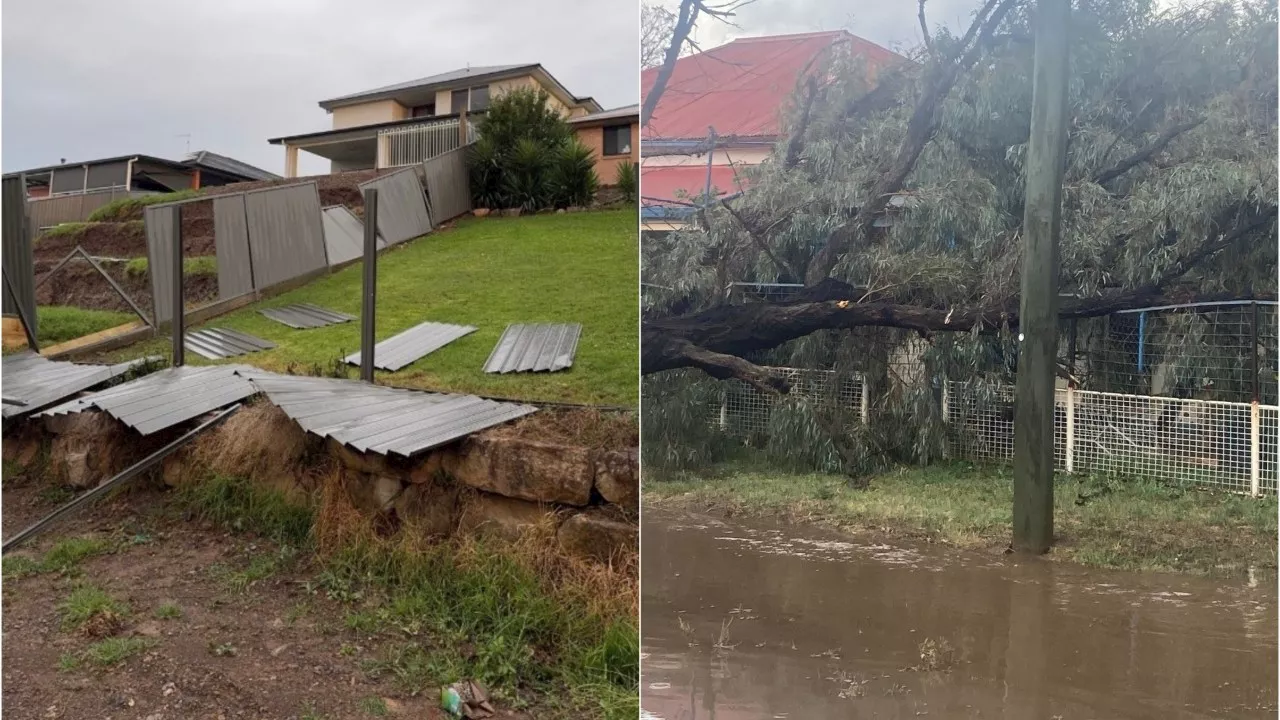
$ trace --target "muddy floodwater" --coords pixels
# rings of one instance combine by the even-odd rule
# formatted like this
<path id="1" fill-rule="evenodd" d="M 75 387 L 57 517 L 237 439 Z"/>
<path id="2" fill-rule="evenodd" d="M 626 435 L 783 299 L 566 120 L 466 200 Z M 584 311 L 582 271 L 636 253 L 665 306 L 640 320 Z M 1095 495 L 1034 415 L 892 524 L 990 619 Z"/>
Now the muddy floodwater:
<path id="1" fill-rule="evenodd" d="M 1226 718 L 1275 718 L 1277 708 L 1277 638 L 1274 575 L 1248 582 L 1093 570 L 1066 564 L 874 540 L 756 522 L 738 522 L 646 509 L 643 522 L 643 712 L 650 720 L 716 720 L 846 718 L 1002 718 L 1010 720 L 1082 720 Z"/>

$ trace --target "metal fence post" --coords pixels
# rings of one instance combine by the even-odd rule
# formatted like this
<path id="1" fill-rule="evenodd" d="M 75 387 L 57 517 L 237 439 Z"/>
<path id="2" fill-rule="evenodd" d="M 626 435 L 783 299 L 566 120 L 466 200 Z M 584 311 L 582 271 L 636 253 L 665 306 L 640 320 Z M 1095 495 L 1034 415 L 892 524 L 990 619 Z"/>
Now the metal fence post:
<path id="1" fill-rule="evenodd" d="M 172 339 L 172 366 L 177 367 L 185 365 L 184 328 L 183 256 L 181 216 L 181 205 L 174 205 L 171 210 L 173 228 L 172 271 L 173 278 L 171 323 Z"/>
<path id="2" fill-rule="evenodd" d="M 1252 381 L 1252 399 L 1255 405 L 1260 401 L 1260 368 L 1259 319 L 1259 304 L 1256 300 L 1252 305 L 1251 342 L 1250 354 L 1252 363 L 1251 369 Z"/>
<path id="3" fill-rule="evenodd" d="M 361 380 L 370 383 L 374 383 L 376 284 L 377 242 L 378 192 L 375 187 L 364 191 L 364 244 L 361 331 Z"/>
<path id="4" fill-rule="evenodd" d="M 869 418 L 869 388 L 865 373 L 860 374 L 861 391 L 860 392 L 860 417 L 862 424 L 867 425 Z"/>
<path id="5" fill-rule="evenodd" d="M 1065 470 L 1069 474 L 1074 472 L 1075 432 L 1075 406 L 1076 402 L 1074 386 L 1068 382 L 1065 393 L 1066 401 L 1065 459 Z"/>
<path id="6" fill-rule="evenodd" d="M 1260 497 L 1261 454 L 1260 439 L 1260 402 L 1256 399 L 1250 404 L 1250 478 L 1251 496 Z"/>
<path id="7" fill-rule="evenodd" d="M 941 409 L 944 434 L 943 458 L 951 458 L 950 443 L 950 402 L 949 383 L 947 378 L 944 374 L 941 379 Z"/>

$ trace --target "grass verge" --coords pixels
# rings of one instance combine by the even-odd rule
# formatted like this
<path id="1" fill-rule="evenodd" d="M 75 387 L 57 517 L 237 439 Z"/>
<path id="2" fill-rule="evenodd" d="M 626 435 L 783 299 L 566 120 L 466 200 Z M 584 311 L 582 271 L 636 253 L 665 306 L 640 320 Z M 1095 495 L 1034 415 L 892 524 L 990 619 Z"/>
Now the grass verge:
<path id="1" fill-rule="evenodd" d="M 93 211 L 87 219 L 91 222 L 120 221 L 140 219 L 142 208 L 152 204 L 179 201 L 196 197 L 201 194 L 200 190 L 190 189 L 169 193 L 160 193 L 135 197 L 118 198 Z"/>
<path id="2" fill-rule="evenodd" d="M 183 263 L 184 275 L 193 276 L 217 276 L 217 262 L 215 256 L 197 256 L 184 258 Z M 148 257 L 138 257 L 128 260 L 125 264 L 125 273 L 133 276 L 143 276 L 148 272 L 149 262 Z"/>
<path id="3" fill-rule="evenodd" d="M 637 284 L 635 211 L 623 210 L 508 218 L 462 219 L 454 229 L 413 240 L 387 252 L 379 260 L 376 339 L 383 340 L 425 321 L 469 324 L 479 329 L 395 373 L 379 373 L 379 383 L 522 399 L 632 406 L 637 405 L 638 307 L 634 296 Z M 354 315 L 360 313 L 362 269 L 358 263 L 305 286 L 211 321 L 217 326 L 242 331 L 276 343 L 277 348 L 235 359 L 272 371 L 327 375 L 335 360 L 360 349 L 358 321 L 300 332 L 263 317 L 258 309 L 305 302 Z M 508 323 L 572 322 L 584 325 L 573 367 L 565 372 L 486 374 L 481 369 Z M 164 340 L 138 344 L 107 356 L 113 361 L 163 352 Z M 192 356 L 192 363 L 208 363 Z"/>
<path id="4" fill-rule="evenodd" d="M 392 534 L 378 532 L 368 517 L 352 506 L 337 484 L 328 484 L 312 511 L 292 505 L 278 492 L 234 478 L 216 476 L 181 489 L 180 502 L 198 516 L 305 548 L 309 578 L 303 591 L 347 605 L 348 632 L 383 637 L 388 650 L 362 664 L 367 673 L 394 679 L 407 693 L 434 693 L 441 686 L 466 678 L 477 679 L 508 705 L 539 707 L 571 717 L 634 718 L 638 711 L 638 636 L 634 572 L 571 561 L 554 549 L 554 534 L 535 534 L 512 546 L 469 539 L 430 541 L 409 527 Z"/>
<path id="5" fill-rule="evenodd" d="M 700 509 L 735 516 L 774 517 L 849 530 L 894 534 L 971 549 L 1000 548 L 1009 543 L 1012 517 L 1012 476 L 1008 467 L 958 463 L 918 468 L 905 468 L 873 478 L 869 490 L 851 489 L 839 475 L 773 473 L 731 464 L 700 475 L 667 480 L 647 480 L 644 487 L 646 505 Z M 1055 485 L 1055 545 L 1050 557 L 1096 567 L 1240 576 L 1252 569 L 1274 571 L 1277 566 L 1277 499 L 1257 498 L 1172 486 L 1144 480 L 1059 476 Z"/>
<path id="6" fill-rule="evenodd" d="M 60 343 L 131 322 L 138 319 L 133 313 L 85 309 L 68 306 L 42 306 L 37 309 L 38 338 L 42 345 Z"/>

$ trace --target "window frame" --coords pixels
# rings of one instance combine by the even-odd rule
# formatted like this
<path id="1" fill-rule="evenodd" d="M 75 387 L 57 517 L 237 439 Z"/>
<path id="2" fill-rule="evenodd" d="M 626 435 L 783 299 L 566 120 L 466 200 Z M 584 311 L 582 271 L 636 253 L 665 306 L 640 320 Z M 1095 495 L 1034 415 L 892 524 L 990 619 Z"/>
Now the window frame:
<path id="1" fill-rule="evenodd" d="M 602 127 L 602 156 L 609 157 L 631 156 L 633 143 L 631 123 L 624 124 L 606 125 Z M 609 141 L 612 133 L 614 141 L 614 152 L 609 152 Z M 621 140 L 621 130 L 625 130 L 626 141 L 624 150 Z"/>

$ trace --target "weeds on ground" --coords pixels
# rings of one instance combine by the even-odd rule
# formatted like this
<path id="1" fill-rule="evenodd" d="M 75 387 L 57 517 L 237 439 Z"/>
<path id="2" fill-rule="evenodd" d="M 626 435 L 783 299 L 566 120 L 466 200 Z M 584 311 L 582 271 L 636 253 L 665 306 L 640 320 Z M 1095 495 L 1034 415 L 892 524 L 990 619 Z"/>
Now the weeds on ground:
<path id="1" fill-rule="evenodd" d="M 379 697 L 366 697 L 361 700 L 359 705 L 362 712 L 372 717 L 383 717 L 388 715 L 388 707 L 386 701 Z"/>
<path id="2" fill-rule="evenodd" d="M 181 618 L 183 614 L 181 609 L 177 604 L 170 602 L 166 602 L 157 607 L 154 612 L 154 616 L 158 619 L 166 620 L 177 619 Z"/>
<path id="3" fill-rule="evenodd" d="M 112 637 L 90 645 L 84 652 L 84 657 L 95 665 L 103 667 L 116 665 L 133 656 L 138 654 L 155 645 L 156 641 L 150 638 L 132 637 Z"/>
<path id="4" fill-rule="evenodd" d="M 554 547 L 554 533 L 542 533 L 510 548 L 475 540 L 432 542 L 410 528 L 388 537 L 376 533 L 370 520 L 354 507 L 337 482 L 328 483 L 316 511 L 290 504 L 280 493 L 234 478 L 216 477 L 181 488 L 178 496 L 201 517 L 316 550 L 319 572 L 302 585 L 304 592 L 325 595 L 335 601 L 368 605 L 346 615 L 349 628 L 372 635 L 412 638 L 412 642 L 392 645 L 378 658 L 363 665 L 369 674 L 389 676 L 408 693 L 424 692 L 463 678 L 475 678 L 494 690 L 494 696 L 515 705 L 536 699 L 558 703 L 557 709 L 580 716 L 585 713 L 632 720 L 638 711 L 638 635 L 635 619 L 636 598 L 633 567 L 611 568 L 569 560 Z"/>
<path id="5" fill-rule="evenodd" d="M 300 711 L 299 720 L 327 720 L 325 716 L 317 711 L 312 703 L 305 703 Z"/>
<path id="6" fill-rule="evenodd" d="M 216 256 L 196 256 L 183 258 L 183 268 L 184 276 L 217 276 Z M 130 258 L 125 264 L 125 273 L 130 276 L 141 277 L 148 273 L 149 261 L 147 257 Z"/>
<path id="7" fill-rule="evenodd" d="M 90 557 L 111 552 L 113 548 L 112 544 L 104 540 L 84 537 L 72 537 L 59 541 L 40 560 L 24 555 L 11 555 L 3 558 L 3 579 L 8 580 L 16 580 L 27 576 L 50 572 L 55 572 L 69 574 L 76 570 L 81 562 Z"/>
<path id="8" fill-rule="evenodd" d="M 64 653 L 59 656 L 58 667 L 59 671 L 64 672 L 71 672 L 79 668 L 81 664 L 81 659 L 78 655 L 71 653 Z"/>
<path id="9" fill-rule="evenodd" d="M 243 569 L 234 569 L 222 564 L 211 567 L 211 573 L 231 591 L 242 594 L 261 581 L 265 580 L 290 567 L 297 561 L 298 551 L 291 546 L 285 545 L 273 553 L 261 553 L 254 555 Z"/>
<path id="10" fill-rule="evenodd" d="M 58 606 L 58 610 L 62 631 L 80 631 L 93 636 L 109 635 L 117 631 L 130 610 L 127 604 L 110 596 L 107 592 L 93 585 L 85 584 L 74 589 L 65 601 Z"/>

